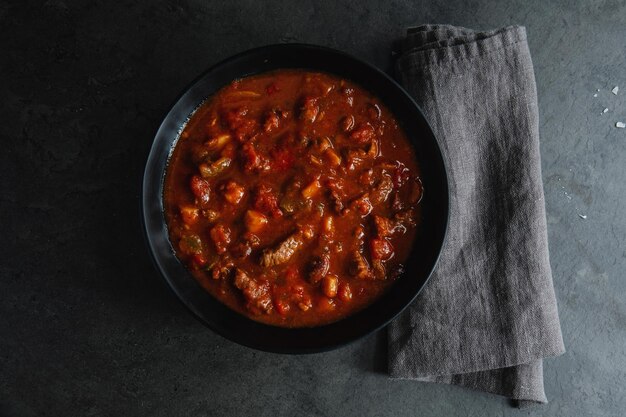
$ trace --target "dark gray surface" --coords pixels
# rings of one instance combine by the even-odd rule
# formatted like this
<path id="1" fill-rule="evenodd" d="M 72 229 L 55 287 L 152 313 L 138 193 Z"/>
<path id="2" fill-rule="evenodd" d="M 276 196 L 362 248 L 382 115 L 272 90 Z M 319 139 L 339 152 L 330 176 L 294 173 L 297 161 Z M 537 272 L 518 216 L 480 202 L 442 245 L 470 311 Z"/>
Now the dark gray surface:
<path id="1" fill-rule="evenodd" d="M 68 2 L 49 0 L 43 5 L 0 2 L 0 140 L 0 218 L 3 233 L 0 260 L 0 416 L 71 415 L 251 415 L 255 416 L 468 415 L 620 415 L 626 405 L 626 282 L 624 278 L 626 130 L 613 127 L 617 120 L 626 121 L 626 4 L 619 2 L 582 1 L 551 3 L 536 0 L 505 4 L 497 1 L 381 2 L 279 2 L 267 7 L 256 1 L 234 2 L 133 3 L 129 2 Z M 567 354 L 545 362 L 546 406 L 518 412 L 500 398 L 449 386 L 388 380 L 385 373 L 384 333 L 332 353 L 298 357 L 260 353 L 234 345 L 211 333 L 190 317 L 158 279 L 146 255 L 138 228 L 138 179 L 151 137 L 165 111 L 182 88 L 205 68 L 233 53 L 255 46 L 282 41 L 304 41 L 343 49 L 382 67 L 389 67 L 391 42 L 402 34 L 404 27 L 426 22 L 440 22 L 485 29 L 516 23 L 527 26 L 539 93 L 541 144 L 552 266 Z M 617 84 L 623 90 L 616 96 L 608 91 Z"/>

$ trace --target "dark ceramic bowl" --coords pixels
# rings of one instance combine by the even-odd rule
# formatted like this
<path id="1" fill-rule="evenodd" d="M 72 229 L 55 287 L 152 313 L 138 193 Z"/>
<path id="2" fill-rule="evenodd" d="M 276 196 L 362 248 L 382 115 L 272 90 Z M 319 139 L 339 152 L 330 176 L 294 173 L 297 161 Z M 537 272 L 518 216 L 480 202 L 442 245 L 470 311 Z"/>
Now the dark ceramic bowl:
<path id="1" fill-rule="evenodd" d="M 265 46 L 245 52 L 223 61 L 207 71 L 186 90 L 169 111 L 157 132 L 145 167 L 142 195 L 142 212 L 148 246 L 158 270 L 178 298 L 205 324 L 220 335 L 243 345 L 262 350 L 283 353 L 305 353 L 329 350 L 356 340 L 386 325 L 413 301 L 427 281 L 437 262 L 446 234 L 449 210 L 449 201 L 446 169 L 438 143 L 420 109 L 403 88 L 381 71 L 362 61 L 338 51 L 318 46 L 295 44 Z M 169 240 L 163 210 L 163 193 L 164 177 L 169 158 L 182 128 L 190 115 L 201 102 L 235 79 L 281 68 L 303 68 L 331 73 L 356 82 L 379 97 L 395 115 L 413 143 L 422 173 L 422 180 L 425 192 L 422 202 L 423 221 L 415 241 L 412 255 L 406 264 L 406 271 L 383 296 L 364 310 L 332 324 L 311 328 L 288 329 L 262 324 L 242 316 L 219 302 L 203 289 L 175 256 Z"/>

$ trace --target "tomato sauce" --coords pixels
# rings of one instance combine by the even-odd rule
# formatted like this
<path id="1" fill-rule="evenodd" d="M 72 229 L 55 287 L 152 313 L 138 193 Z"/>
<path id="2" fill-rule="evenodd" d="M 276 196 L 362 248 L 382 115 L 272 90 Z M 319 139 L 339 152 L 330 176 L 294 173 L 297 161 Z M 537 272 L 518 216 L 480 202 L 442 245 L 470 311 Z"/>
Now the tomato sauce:
<path id="1" fill-rule="evenodd" d="M 302 70 L 279 70 L 234 81 L 209 98 L 191 115 L 173 151 L 167 170 L 164 191 L 165 213 L 171 243 L 177 256 L 210 294 L 231 308 L 257 321 L 284 327 L 307 327 L 327 324 L 352 314 L 376 300 L 402 272 L 420 221 L 420 202 L 423 192 L 413 148 L 393 115 L 377 98 L 359 85 L 333 75 Z"/>

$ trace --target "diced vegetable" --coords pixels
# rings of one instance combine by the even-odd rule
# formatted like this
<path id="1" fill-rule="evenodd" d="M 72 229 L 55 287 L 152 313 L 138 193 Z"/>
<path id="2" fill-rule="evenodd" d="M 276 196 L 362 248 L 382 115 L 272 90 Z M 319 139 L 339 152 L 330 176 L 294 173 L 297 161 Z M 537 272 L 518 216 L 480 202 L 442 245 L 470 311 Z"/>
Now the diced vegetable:
<path id="1" fill-rule="evenodd" d="M 231 141 L 231 135 L 227 133 L 223 133 L 213 137 L 208 140 L 205 145 L 209 150 L 214 151 L 221 150 L 225 145 Z"/>
<path id="2" fill-rule="evenodd" d="M 213 222 L 217 220 L 218 219 L 220 215 L 219 212 L 218 212 L 214 210 L 204 210 L 203 209 L 202 214 L 209 222 Z"/>
<path id="3" fill-rule="evenodd" d="M 302 300 L 298 303 L 298 307 L 303 311 L 308 311 L 313 305 L 311 297 L 307 295 L 305 295 Z"/>
<path id="4" fill-rule="evenodd" d="M 339 281 L 338 277 L 335 275 L 329 275 L 331 274 L 325 276 L 322 280 L 322 288 L 325 295 L 330 298 L 333 298 L 337 296 Z"/>
<path id="5" fill-rule="evenodd" d="M 327 164 L 332 167 L 336 167 L 340 166 L 342 161 L 340 156 L 332 149 L 326 149 L 323 155 L 324 155 L 324 159 Z"/>
<path id="6" fill-rule="evenodd" d="M 231 164 L 232 160 L 230 158 L 222 157 L 217 160 L 209 164 L 203 164 L 199 165 L 199 169 L 201 174 L 203 178 L 208 178 L 216 176 L 226 170 Z"/>
<path id="7" fill-rule="evenodd" d="M 372 139 L 369 150 L 368 151 L 368 157 L 373 158 L 374 158 L 378 157 L 379 153 L 379 147 L 378 140 L 376 139 Z"/>
<path id="8" fill-rule="evenodd" d="M 317 195 L 320 191 L 321 185 L 318 179 L 316 179 L 313 181 L 301 191 L 303 197 L 310 199 Z"/>
<path id="9" fill-rule="evenodd" d="M 260 231 L 267 225 L 268 221 L 267 217 L 261 213 L 255 210 L 248 210 L 245 215 L 245 224 L 247 228 L 250 232 L 256 233 Z"/>
<path id="10" fill-rule="evenodd" d="M 191 225 L 196 223 L 199 217 L 199 209 L 194 206 L 182 206 L 178 209 L 180 210 L 181 217 L 184 223 L 188 225 Z"/>
<path id="11" fill-rule="evenodd" d="M 328 149 L 333 147 L 331 140 L 327 137 L 323 137 L 318 140 L 317 147 L 319 152 L 323 152 L 327 150 Z"/>
<path id="12" fill-rule="evenodd" d="M 200 254 L 202 251 L 202 242 L 199 236 L 194 234 L 187 234 L 189 235 L 184 235 L 181 239 L 179 243 L 179 248 L 182 253 L 189 255 Z"/>
<path id="13" fill-rule="evenodd" d="M 332 215 L 328 215 L 324 217 L 323 222 L 323 231 L 324 235 L 328 238 L 332 238 L 333 237 L 335 233 L 335 229 L 334 218 Z"/>
<path id="14" fill-rule="evenodd" d="M 223 195 L 225 200 L 231 204 L 236 205 L 242 200 L 245 194 L 245 188 L 236 182 L 231 180 L 224 185 L 222 189 Z"/>

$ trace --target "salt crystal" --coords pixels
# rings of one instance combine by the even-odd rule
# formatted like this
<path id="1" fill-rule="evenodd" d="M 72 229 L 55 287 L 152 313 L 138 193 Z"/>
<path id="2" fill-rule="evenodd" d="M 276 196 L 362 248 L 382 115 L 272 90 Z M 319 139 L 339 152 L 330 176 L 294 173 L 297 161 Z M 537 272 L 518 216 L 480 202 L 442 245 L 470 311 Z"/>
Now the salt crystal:
<path id="1" fill-rule="evenodd" d="M 587 215 L 579 214 L 577 215 L 582 219 L 587 219 Z"/>
<path id="2" fill-rule="evenodd" d="M 610 91 L 615 95 L 617 95 L 619 90 L 619 88 L 620 87 L 616 86 Z"/>
<path id="3" fill-rule="evenodd" d="M 622 122 L 617 122 L 615 126 L 618 128 L 626 128 L 626 124 Z"/>

